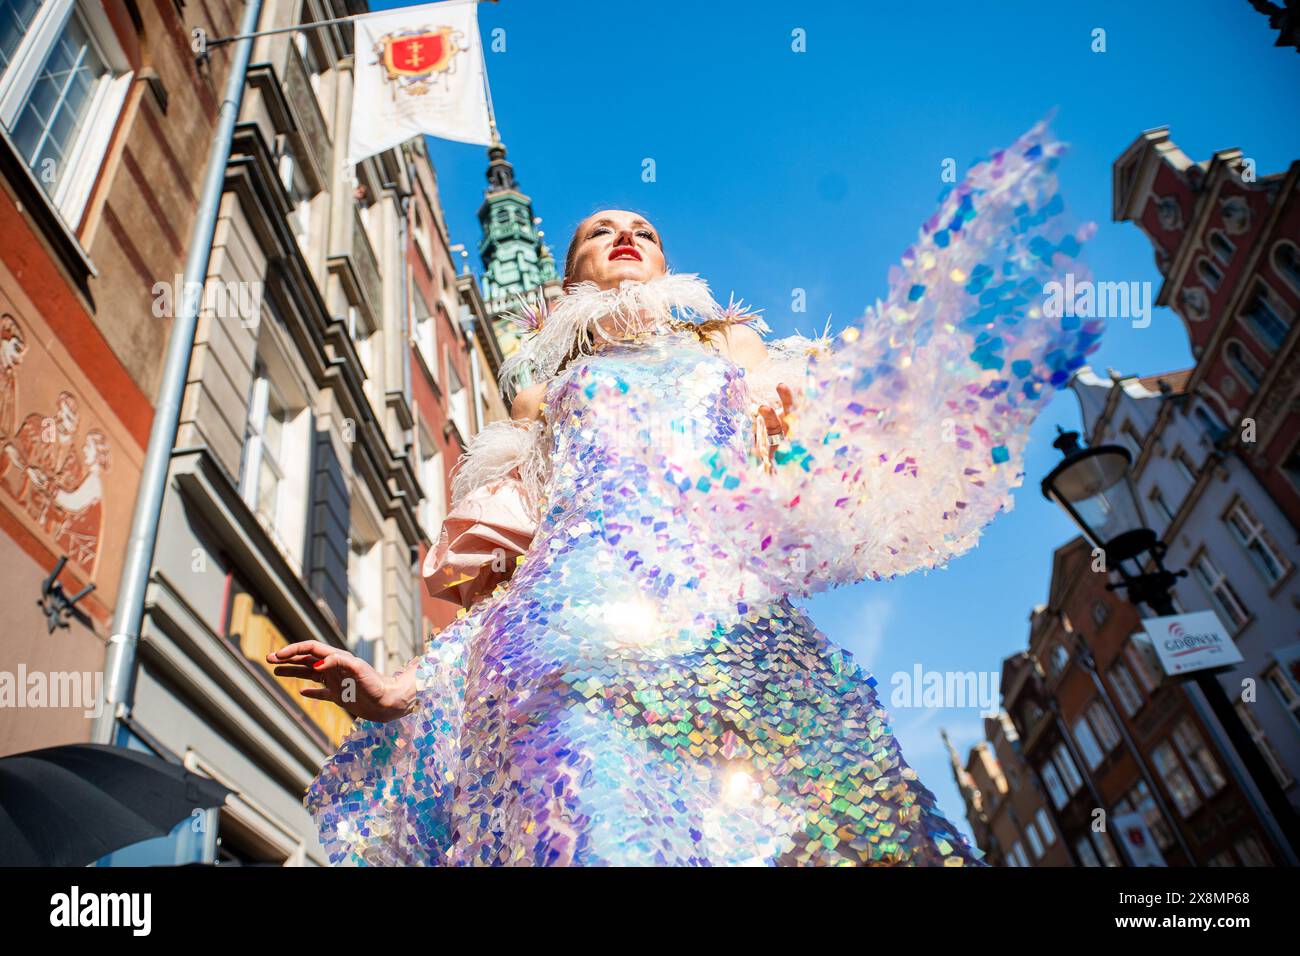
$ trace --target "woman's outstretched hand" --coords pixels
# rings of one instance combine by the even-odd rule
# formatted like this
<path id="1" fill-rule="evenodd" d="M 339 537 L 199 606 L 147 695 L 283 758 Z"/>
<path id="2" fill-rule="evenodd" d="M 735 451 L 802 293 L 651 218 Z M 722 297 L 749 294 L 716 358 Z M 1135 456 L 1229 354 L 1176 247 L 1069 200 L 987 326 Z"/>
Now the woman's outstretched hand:
<path id="1" fill-rule="evenodd" d="M 393 720 L 407 712 L 414 697 L 414 667 L 409 667 L 390 677 L 385 677 L 364 661 L 347 651 L 316 641 L 307 641 L 289 645 L 267 655 L 267 662 L 276 665 L 273 672 L 278 676 L 314 681 L 320 685 L 303 687 L 298 691 L 303 697 L 334 702 L 356 718 L 382 722 Z"/>
<path id="2" fill-rule="evenodd" d="M 758 410 L 758 416 L 764 427 L 757 436 L 757 440 L 767 445 L 758 449 L 759 457 L 770 464 L 774 452 L 789 431 L 789 417 L 794 405 L 792 390 L 786 384 L 779 384 L 775 387 L 782 407 L 779 411 L 768 405 L 761 405 Z M 763 430 L 767 433 L 764 443 Z"/>

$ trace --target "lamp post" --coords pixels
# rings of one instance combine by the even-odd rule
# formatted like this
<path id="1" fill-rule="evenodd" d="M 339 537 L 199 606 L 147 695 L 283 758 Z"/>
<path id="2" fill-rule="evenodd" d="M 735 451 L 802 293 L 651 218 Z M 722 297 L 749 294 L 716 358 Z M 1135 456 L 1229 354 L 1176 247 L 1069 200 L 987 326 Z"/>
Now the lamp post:
<path id="1" fill-rule="evenodd" d="M 1089 541 L 1104 553 L 1107 571 L 1118 571 L 1121 580 L 1106 585 L 1108 590 L 1124 589 L 1131 604 L 1146 604 L 1157 617 L 1176 614 L 1171 591 L 1179 577 L 1187 576 L 1186 570 L 1170 571 L 1162 563 L 1167 547 L 1145 523 L 1131 472 L 1132 454 L 1120 445 L 1080 446 L 1078 433 L 1059 429 L 1054 445 L 1064 457 L 1041 483 L 1043 495 L 1063 508 Z M 1191 675 L 1228 737 L 1290 845 L 1286 853 L 1292 860 L 1300 846 L 1300 820 L 1212 670 L 1204 669 Z M 1144 566 L 1144 555 L 1153 563 L 1149 570 Z"/>

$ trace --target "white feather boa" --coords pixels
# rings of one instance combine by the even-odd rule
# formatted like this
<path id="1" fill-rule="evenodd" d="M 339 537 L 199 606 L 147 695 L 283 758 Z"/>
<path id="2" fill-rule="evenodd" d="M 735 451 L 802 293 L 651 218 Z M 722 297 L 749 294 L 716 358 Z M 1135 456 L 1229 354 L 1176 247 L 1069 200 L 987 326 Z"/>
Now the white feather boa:
<path id="1" fill-rule="evenodd" d="M 624 282 L 619 289 L 603 290 L 588 282 L 573 286 L 539 321 L 540 328 L 524 337 L 519 350 L 503 364 L 501 378 L 516 387 L 551 380 L 572 354 L 591 354 L 597 342 L 607 342 L 708 320 L 745 321 L 766 332 L 768 327 L 754 314 L 745 313 L 741 304 L 734 301 L 724 308 L 714 299 L 706 282 L 697 275 L 669 273 L 644 282 Z"/>

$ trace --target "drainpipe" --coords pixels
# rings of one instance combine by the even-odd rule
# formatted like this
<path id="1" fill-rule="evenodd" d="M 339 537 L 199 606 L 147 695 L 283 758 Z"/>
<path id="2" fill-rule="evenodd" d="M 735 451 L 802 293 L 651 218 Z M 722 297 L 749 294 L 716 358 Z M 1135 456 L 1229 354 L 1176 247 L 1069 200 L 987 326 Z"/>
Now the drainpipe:
<path id="1" fill-rule="evenodd" d="M 94 724 L 92 742 L 111 744 L 116 742 L 118 716 L 130 716 L 146 594 L 152 567 L 172 450 L 175 442 L 201 302 L 208 269 L 234 131 L 240 109 L 254 38 L 235 40 L 229 72 L 208 157 L 201 194 L 190 237 L 179 309 L 172 326 L 119 584 L 111 636 L 105 662 L 105 704 Z M 251 34 L 256 30 L 263 0 L 248 0 L 238 33 Z"/>

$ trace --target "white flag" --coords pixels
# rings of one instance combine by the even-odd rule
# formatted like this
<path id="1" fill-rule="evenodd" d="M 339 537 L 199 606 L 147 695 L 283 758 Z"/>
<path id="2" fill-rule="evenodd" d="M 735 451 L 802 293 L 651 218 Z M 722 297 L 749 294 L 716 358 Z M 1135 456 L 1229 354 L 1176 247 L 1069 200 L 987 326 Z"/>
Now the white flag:
<path id="1" fill-rule="evenodd" d="M 491 140 L 482 48 L 477 21 L 477 3 L 453 0 L 373 14 L 355 21 L 354 89 L 348 162 L 353 164 L 422 134 L 478 145 L 490 145 Z"/>

